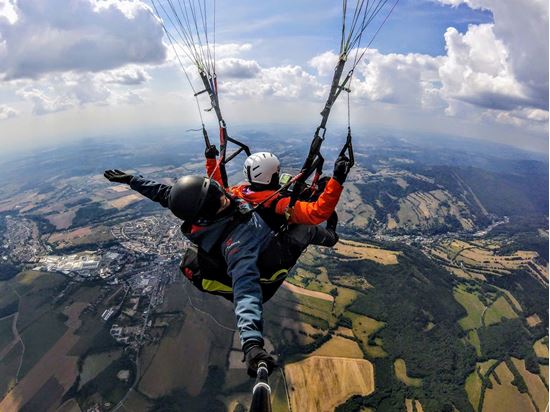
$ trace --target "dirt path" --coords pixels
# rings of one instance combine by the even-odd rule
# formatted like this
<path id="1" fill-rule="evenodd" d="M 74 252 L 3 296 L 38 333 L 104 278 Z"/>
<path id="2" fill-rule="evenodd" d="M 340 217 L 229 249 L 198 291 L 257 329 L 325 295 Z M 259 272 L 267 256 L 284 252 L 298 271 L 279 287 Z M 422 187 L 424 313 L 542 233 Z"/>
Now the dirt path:
<path id="1" fill-rule="evenodd" d="M 68 329 L 65 333 L 52 347 L 33 367 L 0 402 L 0 411 L 16 411 L 21 409 L 40 389 L 51 377 L 55 378 L 62 387 L 66 390 L 72 385 L 76 376 L 78 357 L 66 355 L 78 340 L 80 337 L 74 334 L 80 325 L 79 315 L 88 303 L 76 302 L 65 312 L 69 318 L 66 323 Z M 45 410 L 53 405 L 44 405 Z"/>
<path id="2" fill-rule="evenodd" d="M 20 342 L 21 342 L 24 348 L 24 345 L 20 336 L 17 330 L 16 323 L 17 325 L 18 313 L 20 312 L 15 312 L 15 313 L 4 318 L 2 319 L 5 319 L 13 316 L 12 325 L 12 333 L 14 337 L 14 338 L 11 343 L 8 344 L 0 353 L 0 360 L 2 360 L 12 349 L 12 348 Z"/>

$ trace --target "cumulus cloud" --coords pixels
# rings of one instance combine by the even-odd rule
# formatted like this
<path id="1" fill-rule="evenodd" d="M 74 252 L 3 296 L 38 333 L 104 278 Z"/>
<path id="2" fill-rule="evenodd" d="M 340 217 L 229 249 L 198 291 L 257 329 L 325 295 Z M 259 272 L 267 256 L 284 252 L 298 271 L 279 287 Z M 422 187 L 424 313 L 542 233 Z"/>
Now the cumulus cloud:
<path id="1" fill-rule="evenodd" d="M 318 75 L 322 76 L 326 76 L 333 73 L 336 64 L 338 60 L 338 55 L 332 51 L 328 51 L 317 56 L 316 56 L 309 60 L 308 64 L 315 69 Z"/>
<path id="2" fill-rule="evenodd" d="M 524 91 L 523 87 L 514 76 L 509 65 L 508 52 L 502 41 L 496 38 L 491 25 L 486 25 L 471 26 L 466 34 L 462 35 L 455 28 L 449 28 L 445 34 L 446 47 L 448 54 L 440 68 L 439 72 L 443 85 L 443 91 L 447 97 L 459 100 L 488 109 L 507 110 L 512 110 L 518 107 L 537 104 Z"/>
<path id="3" fill-rule="evenodd" d="M 316 77 L 310 74 L 301 67 L 294 65 L 287 65 L 278 67 L 260 68 L 253 78 L 237 79 L 222 82 L 220 86 L 224 95 L 234 98 L 253 97 L 272 97 L 284 99 L 309 98 L 316 98 L 323 94 L 324 86 Z"/>
<path id="4" fill-rule="evenodd" d="M 102 76 L 105 82 L 129 86 L 140 85 L 148 81 L 151 77 L 144 69 L 137 67 L 123 67 L 125 68 L 118 69 L 103 73 Z"/>
<path id="5" fill-rule="evenodd" d="M 486 28 L 484 32 L 480 30 L 476 33 L 472 32 L 472 41 L 486 41 L 489 30 L 493 32 L 494 38 L 498 39 L 499 47 L 504 49 L 506 54 L 504 63 L 507 67 L 508 73 L 521 88 L 521 94 L 529 100 L 528 104 L 539 109 L 548 110 L 548 73 L 549 49 L 548 45 L 549 23 L 549 5 L 547 0 L 438 0 L 443 3 L 455 6 L 463 3 L 474 9 L 483 9 L 490 10 L 494 17 L 494 25 Z M 480 60 L 480 54 L 471 56 L 473 61 Z M 490 48 L 486 50 L 487 54 L 491 52 Z M 517 94 L 517 90 L 513 91 Z"/>
<path id="6" fill-rule="evenodd" d="M 4 120 L 16 117 L 18 115 L 18 111 L 6 105 L 0 105 L 0 120 Z"/>
<path id="7" fill-rule="evenodd" d="M 10 19 L 7 11 L 0 15 L 0 74 L 4 79 L 37 78 L 47 73 L 70 71 L 93 72 L 117 68 L 130 63 L 154 63 L 163 61 L 165 57 L 165 47 L 162 42 L 163 33 L 160 25 L 141 1 L 125 1 L 59 0 L 19 0 L 16 2 L 10 1 L 6 10 L 12 10 Z"/>
<path id="8" fill-rule="evenodd" d="M 127 91 L 123 86 L 129 84 L 124 80 L 116 80 L 122 73 L 101 73 L 97 74 L 91 73 L 83 74 L 71 73 L 49 75 L 38 81 L 27 81 L 26 85 L 19 89 L 17 93 L 20 97 L 32 103 L 32 112 L 36 115 L 44 115 L 90 105 L 102 106 L 126 104 L 137 104 L 143 102 L 140 91 L 136 90 Z M 108 79 L 115 79 L 115 81 L 108 81 Z"/>
<path id="9" fill-rule="evenodd" d="M 438 73 L 442 58 L 418 54 L 383 54 L 374 49 L 365 50 L 361 49 L 359 53 L 365 52 L 364 57 L 355 70 L 353 79 L 351 84 L 352 94 L 355 98 L 364 99 L 369 101 L 396 104 L 401 104 L 426 107 L 440 107 L 444 104 L 439 95 L 441 84 Z M 331 75 L 339 56 L 333 52 L 326 52 L 309 60 L 309 65 L 316 69 L 317 73 L 321 76 Z M 355 56 L 355 49 L 350 53 Z"/>
<path id="10" fill-rule="evenodd" d="M 256 76 L 261 70 L 260 65 L 256 61 L 252 60 L 246 60 L 235 58 L 226 58 L 220 60 L 217 64 L 217 71 L 222 78 L 232 78 L 243 79 L 252 78 Z"/>
<path id="11" fill-rule="evenodd" d="M 471 7 L 488 9 L 493 12 L 495 21 L 491 24 L 470 25 L 465 33 L 459 33 L 455 28 L 449 27 L 444 34 L 446 55 L 436 57 L 419 54 L 383 54 L 374 49 L 366 51 L 364 59 L 357 68 L 351 88 L 353 95 L 366 101 L 418 108 L 428 111 L 444 112 L 448 115 L 480 121 L 489 121 L 539 129 L 548 125 L 548 7 L 538 0 L 531 0 L 503 2 L 496 0 L 439 0 L 444 3 L 454 5 L 466 3 Z M 316 71 L 318 76 L 327 78 L 333 72 L 338 56 L 335 52 L 326 52 L 311 59 L 308 63 Z"/>

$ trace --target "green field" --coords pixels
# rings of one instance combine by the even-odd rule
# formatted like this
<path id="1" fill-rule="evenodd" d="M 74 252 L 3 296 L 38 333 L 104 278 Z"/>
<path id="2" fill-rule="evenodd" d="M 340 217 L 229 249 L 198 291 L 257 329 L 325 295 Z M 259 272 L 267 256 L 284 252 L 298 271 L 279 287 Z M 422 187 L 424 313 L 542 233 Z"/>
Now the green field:
<path id="1" fill-rule="evenodd" d="M 370 336 L 374 334 L 385 326 L 385 323 L 376 320 L 364 315 L 360 315 L 349 311 L 345 311 L 344 316 L 352 321 L 352 329 L 354 334 L 360 341 L 362 349 L 372 358 L 384 357 L 388 355 L 384 350 L 381 345 L 369 343 Z M 377 341 L 382 343 L 381 339 Z"/>
<path id="2" fill-rule="evenodd" d="M 482 382 L 476 370 L 470 374 L 466 380 L 465 385 L 465 389 L 467 393 L 470 402 L 473 408 L 477 411 L 478 406 L 481 395 L 482 387 Z"/>
<path id="3" fill-rule="evenodd" d="M 66 331 L 68 327 L 64 324 L 65 319 L 60 316 L 56 313 L 50 311 L 31 324 L 27 329 L 22 332 L 21 336 L 25 346 L 25 351 L 21 370 L 20 377 L 24 376 L 40 359 L 59 339 Z"/>
<path id="4" fill-rule="evenodd" d="M 16 312 L 18 308 L 18 298 L 11 285 L 11 281 L 0 282 L 0 317 L 4 317 Z"/>
<path id="5" fill-rule="evenodd" d="M 113 351 L 105 352 L 97 354 L 93 354 L 86 357 L 82 366 L 82 370 L 80 374 L 80 381 L 79 383 L 81 387 L 93 379 L 113 362 L 117 360 L 122 354 L 122 350 L 115 350 Z"/>
<path id="6" fill-rule="evenodd" d="M 347 308 L 349 306 L 357 299 L 357 292 L 351 289 L 342 287 L 337 287 L 337 296 L 335 297 L 334 312 L 336 316 L 341 315 Z"/>
<path id="7" fill-rule="evenodd" d="M 12 327 L 13 317 L 10 317 L 0 320 L 0 350 L 6 346 L 8 344 L 13 341 L 14 337 L 12 331 Z"/>
<path id="8" fill-rule="evenodd" d="M 484 320 L 485 325 L 489 325 L 494 324 L 500 322 L 502 318 L 512 319 L 518 317 L 518 316 L 504 296 L 500 296 L 495 302 L 491 304 L 485 313 Z"/>
<path id="9" fill-rule="evenodd" d="M 478 328 L 482 326 L 482 315 L 485 307 L 476 295 L 465 291 L 461 288 L 454 288 L 453 294 L 457 302 L 465 308 L 467 312 L 467 316 L 459 320 L 459 324 L 464 330 L 468 330 Z"/>
<path id="10" fill-rule="evenodd" d="M 22 345 L 18 344 L 12 348 L 10 352 L 0 362 L 0 398 L 2 398 L 5 394 L 15 383 L 15 377 L 19 364 L 22 351 Z"/>
<path id="11" fill-rule="evenodd" d="M 59 293 L 67 280 L 64 276 L 56 274 L 49 273 L 28 271 L 20 273 L 16 278 L 12 279 L 14 288 L 21 297 L 20 308 L 17 326 L 20 333 L 25 330 L 28 326 L 47 312 L 51 310 L 51 304 L 53 300 Z"/>
<path id="12" fill-rule="evenodd" d="M 481 346 L 480 342 L 479 337 L 476 330 L 470 330 L 467 335 L 467 339 L 470 344 L 475 347 L 477 356 L 481 356 Z"/>
<path id="13" fill-rule="evenodd" d="M 407 370 L 405 361 L 399 358 L 394 361 L 394 371 L 397 378 L 407 386 L 413 386 L 418 387 L 422 386 L 422 379 L 409 377 L 407 374 Z"/>

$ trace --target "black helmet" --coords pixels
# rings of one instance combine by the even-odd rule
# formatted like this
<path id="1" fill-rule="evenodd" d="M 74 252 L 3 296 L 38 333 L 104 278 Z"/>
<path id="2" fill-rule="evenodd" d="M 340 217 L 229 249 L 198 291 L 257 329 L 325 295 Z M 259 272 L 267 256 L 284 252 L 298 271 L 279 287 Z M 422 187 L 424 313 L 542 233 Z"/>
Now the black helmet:
<path id="1" fill-rule="evenodd" d="M 210 219 L 214 217 L 221 206 L 220 199 L 225 193 L 224 189 L 214 180 L 208 178 L 203 176 L 184 176 L 177 181 L 172 187 L 169 199 L 169 207 L 173 214 L 179 218 L 188 222 L 192 222 L 199 218 L 205 218 Z"/>

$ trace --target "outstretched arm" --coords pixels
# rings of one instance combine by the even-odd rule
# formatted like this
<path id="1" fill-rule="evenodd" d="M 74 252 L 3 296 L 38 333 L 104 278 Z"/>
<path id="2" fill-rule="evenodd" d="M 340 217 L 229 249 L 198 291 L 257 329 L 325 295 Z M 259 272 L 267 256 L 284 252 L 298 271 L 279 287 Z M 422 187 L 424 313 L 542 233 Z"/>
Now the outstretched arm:
<path id="1" fill-rule="evenodd" d="M 131 188 L 148 198 L 159 203 L 164 207 L 168 208 L 169 197 L 172 186 L 145 179 L 141 176 L 135 176 L 123 172 L 119 170 L 108 170 L 104 172 L 104 176 L 110 181 L 118 183 L 122 183 L 130 185 Z"/>

